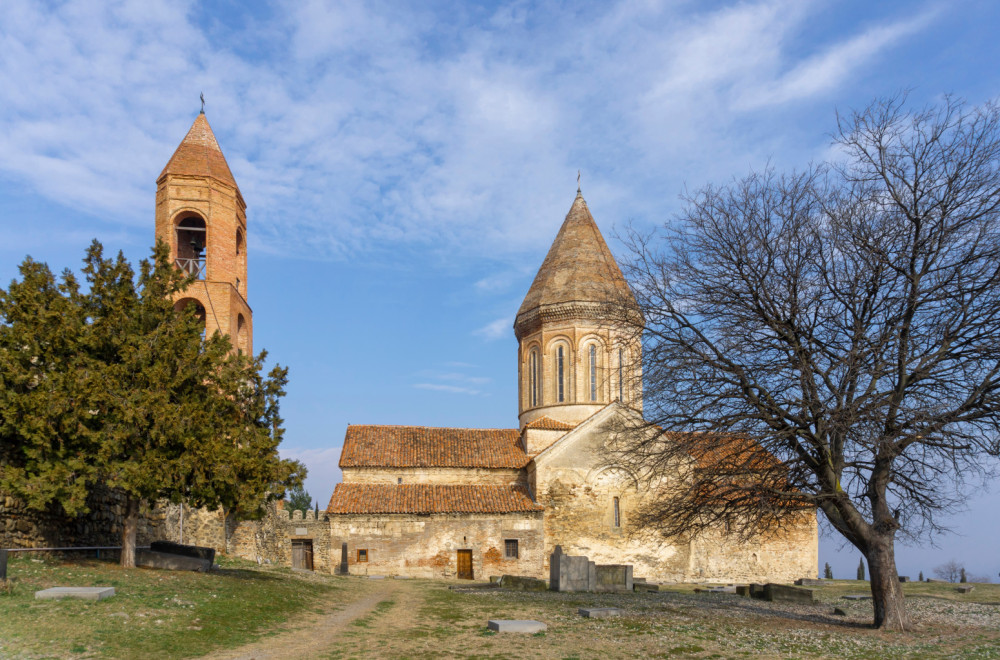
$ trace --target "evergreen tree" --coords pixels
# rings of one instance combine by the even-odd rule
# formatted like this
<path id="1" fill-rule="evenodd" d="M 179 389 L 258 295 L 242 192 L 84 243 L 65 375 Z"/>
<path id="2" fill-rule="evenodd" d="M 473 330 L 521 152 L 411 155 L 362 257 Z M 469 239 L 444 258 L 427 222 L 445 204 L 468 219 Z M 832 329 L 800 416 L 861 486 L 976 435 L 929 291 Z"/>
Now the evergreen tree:
<path id="1" fill-rule="evenodd" d="M 862 581 L 866 581 L 866 575 L 865 568 L 864 559 L 860 559 L 857 571 L 857 580 Z"/>
<path id="2" fill-rule="evenodd" d="M 962 567 L 960 571 L 960 583 L 967 583 L 967 578 L 966 571 L 964 567 Z"/>
<path id="3" fill-rule="evenodd" d="M 924 581 L 924 577 L 922 571 L 919 572 L 918 580 L 919 582 L 923 582 Z"/>
<path id="4" fill-rule="evenodd" d="M 826 563 L 824 569 L 824 578 L 827 579 L 833 579 L 833 575 L 832 570 L 829 564 L 830 563 Z"/>
<path id="5" fill-rule="evenodd" d="M 286 506 L 291 511 L 299 510 L 305 513 L 305 511 L 312 507 L 312 499 L 309 493 L 301 486 L 289 491 L 286 496 Z"/>
<path id="6" fill-rule="evenodd" d="M 249 517 L 260 515 L 267 500 L 280 497 L 288 486 L 300 485 L 305 469 L 297 462 L 281 460 L 276 452 L 283 432 L 277 406 L 287 380 L 287 371 L 279 367 L 262 377 L 264 353 L 255 359 L 234 354 L 227 336 L 216 334 L 203 340 L 200 321 L 191 313 L 176 313 L 172 297 L 191 282 L 170 262 L 168 246 L 158 242 L 151 260 L 142 260 L 138 277 L 122 255 L 107 260 L 96 240 L 87 251 L 83 270 L 90 290 L 83 295 L 69 272 L 57 287 L 47 268 L 28 259 L 21 267 L 22 279 L 0 295 L 0 445 L 5 447 L 0 466 L 0 489 L 22 497 L 34 509 L 58 503 L 71 515 L 86 511 L 85 494 L 96 484 L 115 488 L 125 499 L 121 566 L 133 567 L 139 508 L 164 498 L 198 507 L 223 508 L 228 516 Z"/>

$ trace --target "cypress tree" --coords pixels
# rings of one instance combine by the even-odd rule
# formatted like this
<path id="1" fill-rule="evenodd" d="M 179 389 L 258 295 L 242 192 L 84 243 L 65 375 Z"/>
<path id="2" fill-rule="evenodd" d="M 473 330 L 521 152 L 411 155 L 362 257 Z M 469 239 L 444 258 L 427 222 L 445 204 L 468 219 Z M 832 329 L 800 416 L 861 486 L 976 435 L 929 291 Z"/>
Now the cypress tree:
<path id="1" fill-rule="evenodd" d="M 824 571 L 824 578 L 827 579 L 833 579 L 833 575 L 832 570 L 828 562 L 825 564 Z"/>
<path id="2" fill-rule="evenodd" d="M 865 581 L 866 577 L 864 560 L 863 558 L 859 561 L 859 565 L 857 571 L 857 580 L 861 581 Z"/>

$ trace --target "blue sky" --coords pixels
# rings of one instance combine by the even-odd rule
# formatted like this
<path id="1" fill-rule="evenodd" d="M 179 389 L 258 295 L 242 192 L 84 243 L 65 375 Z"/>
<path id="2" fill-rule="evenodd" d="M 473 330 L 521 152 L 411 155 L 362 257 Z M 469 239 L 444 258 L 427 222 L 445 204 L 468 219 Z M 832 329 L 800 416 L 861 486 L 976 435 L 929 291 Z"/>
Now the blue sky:
<path id="1" fill-rule="evenodd" d="M 138 260 L 152 243 L 155 178 L 194 119 L 204 91 L 209 119 L 248 204 L 249 300 L 254 312 L 255 344 L 290 369 L 284 453 L 310 465 L 309 492 L 324 505 L 339 478 L 336 463 L 347 423 L 498 427 L 516 426 L 514 313 L 574 197 L 578 168 L 587 202 L 614 251 L 621 254 L 613 233 L 627 222 L 650 228 L 671 220 L 684 192 L 767 165 L 789 170 L 828 157 L 836 113 L 907 88 L 916 104 L 932 103 L 948 92 L 978 103 L 999 95 L 1000 5 L 987 1 L 885 2 L 815 0 L 484 3 L 278 2 L 125 0 L 120 2 L 4 0 L 0 28 L 0 282 L 9 282 L 26 253 L 59 269 L 77 264 L 92 237 Z M 971 574 L 998 576 L 997 496 L 986 493 L 970 501 L 970 511 L 951 519 L 957 534 L 936 539 L 940 547 L 900 547 L 899 569 L 914 576 L 950 559 L 964 560 Z M 852 576 L 859 555 L 824 537 L 820 555 L 841 576 Z"/>

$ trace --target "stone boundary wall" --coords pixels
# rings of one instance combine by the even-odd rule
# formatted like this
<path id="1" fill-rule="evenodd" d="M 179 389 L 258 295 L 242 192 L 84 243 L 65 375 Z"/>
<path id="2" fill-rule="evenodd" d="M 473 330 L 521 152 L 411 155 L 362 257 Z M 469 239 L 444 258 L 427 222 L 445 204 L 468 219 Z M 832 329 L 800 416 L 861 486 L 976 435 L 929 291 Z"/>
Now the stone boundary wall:
<path id="1" fill-rule="evenodd" d="M 0 548 L 22 548 L 120 546 L 123 525 L 124 499 L 121 493 L 107 488 L 96 488 L 87 499 L 88 512 L 77 516 L 69 516 L 56 504 L 43 511 L 32 510 L 16 498 L 0 494 Z M 162 515 L 155 511 L 141 510 L 137 538 L 139 546 L 160 537 L 165 521 Z"/>

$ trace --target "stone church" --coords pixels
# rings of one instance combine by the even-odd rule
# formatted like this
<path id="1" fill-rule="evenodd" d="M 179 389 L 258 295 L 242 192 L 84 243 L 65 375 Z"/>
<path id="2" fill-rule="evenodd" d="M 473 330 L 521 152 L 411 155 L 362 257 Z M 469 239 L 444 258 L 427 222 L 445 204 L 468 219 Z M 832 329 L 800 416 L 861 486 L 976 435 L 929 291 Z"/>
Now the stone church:
<path id="1" fill-rule="evenodd" d="M 518 425 L 507 429 L 437 428 L 414 426 L 354 425 L 347 427 L 340 463 L 344 481 L 335 487 L 326 512 L 288 512 L 274 506 L 263 521 L 237 522 L 219 512 L 169 506 L 148 516 L 147 536 L 209 546 L 247 558 L 332 572 L 340 566 L 342 544 L 346 544 L 349 573 L 480 579 L 500 574 L 548 577 L 548 559 L 557 544 L 569 555 L 585 555 L 599 564 L 633 564 L 635 574 L 654 581 L 784 581 L 816 575 L 818 559 L 816 513 L 804 511 L 798 523 L 778 536 L 742 543 L 720 531 L 680 541 L 632 526 L 632 516 L 647 495 L 632 476 L 606 465 L 601 453 L 615 423 L 642 415 L 641 345 L 617 332 L 602 313 L 609 296 L 635 303 L 630 290 L 579 190 L 517 314 L 513 330 L 518 343 Z M 199 115 L 156 181 L 156 237 L 168 243 L 177 266 L 196 275 L 196 283 L 177 298 L 177 308 L 194 305 L 208 332 L 229 332 L 238 351 L 252 352 L 252 311 L 248 303 L 246 204 L 203 112 Z"/>
<path id="2" fill-rule="evenodd" d="M 349 572 L 485 579 L 488 575 L 511 574 L 547 577 L 549 557 L 557 544 L 569 555 L 585 555 L 598 564 L 633 564 L 635 574 L 654 580 L 785 581 L 817 575 L 817 522 L 812 510 L 783 535 L 743 544 L 721 532 L 675 543 L 630 525 L 631 515 L 644 496 L 635 478 L 607 464 L 601 450 L 622 417 L 642 416 L 641 346 L 616 332 L 605 316 L 609 297 L 636 303 L 579 190 L 514 320 L 519 384 L 518 427 L 506 429 L 435 428 L 412 426 L 349 425 L 340 461 L 344 481 L 336 486 L 326 512 L 333 547 L 347 543 Z"/>

